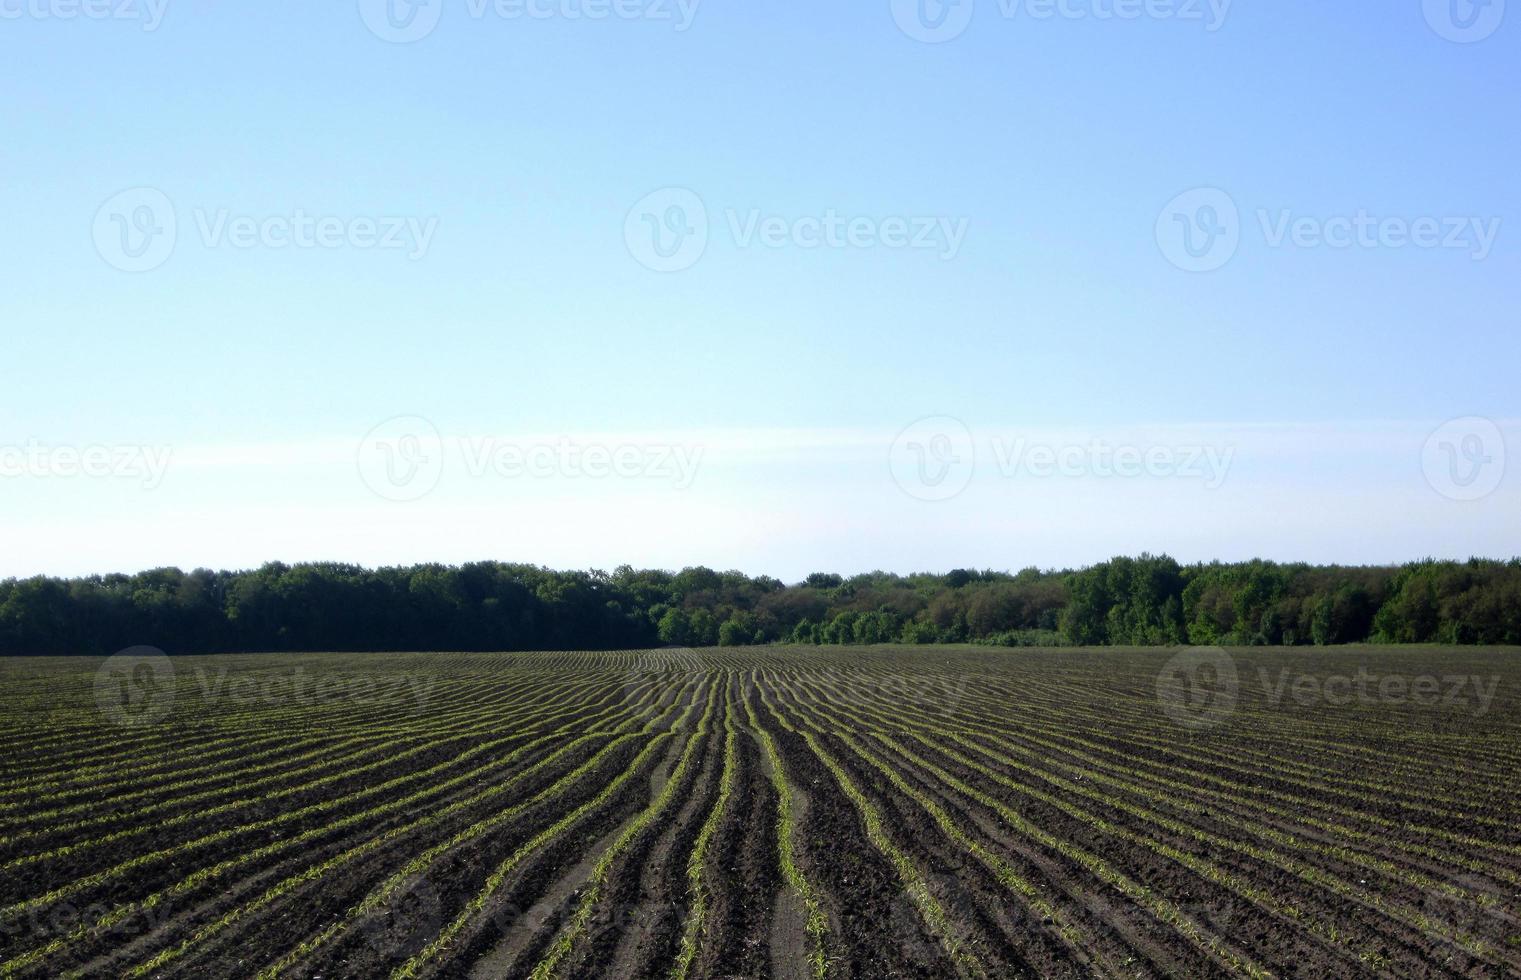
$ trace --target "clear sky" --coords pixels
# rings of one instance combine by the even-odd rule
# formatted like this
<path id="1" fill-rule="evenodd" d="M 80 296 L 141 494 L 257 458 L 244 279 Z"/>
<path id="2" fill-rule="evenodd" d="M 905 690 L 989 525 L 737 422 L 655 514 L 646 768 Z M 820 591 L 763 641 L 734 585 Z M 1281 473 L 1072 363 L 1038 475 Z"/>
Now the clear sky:
<path id="1" fill-rule="evenodd" d="M 841 4 L 666 0 L 460 0 L 234 4 L 165 0 L 0 0 L 0 327 L 7 370 L 0 392 L 0 576 L 321 559 L 384 563 L 495 558 L 568 566 L 711 564 L 795 578 L 815 569 L 1063 566 L 1149 548 L 1187 559 L 1263 557 L 1358 562 L 1521 553 L 1521 12 L 1459 0 L 1281 4 L 1183 0 L 886 0 Z"/>

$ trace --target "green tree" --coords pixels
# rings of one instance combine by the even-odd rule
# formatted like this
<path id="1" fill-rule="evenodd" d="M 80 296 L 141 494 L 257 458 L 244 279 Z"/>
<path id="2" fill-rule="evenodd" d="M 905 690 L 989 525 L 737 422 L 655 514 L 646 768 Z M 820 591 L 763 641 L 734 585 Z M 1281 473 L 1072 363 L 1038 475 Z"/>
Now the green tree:
<path id="1" fill-rule="evenodd" d="M 685 646 L 692 645 L 692 630 L 689 618 L 683 609 L 670 609 L 664 615 L 659 622 L 657 634 L 661 642 L 668 645 Z"/>

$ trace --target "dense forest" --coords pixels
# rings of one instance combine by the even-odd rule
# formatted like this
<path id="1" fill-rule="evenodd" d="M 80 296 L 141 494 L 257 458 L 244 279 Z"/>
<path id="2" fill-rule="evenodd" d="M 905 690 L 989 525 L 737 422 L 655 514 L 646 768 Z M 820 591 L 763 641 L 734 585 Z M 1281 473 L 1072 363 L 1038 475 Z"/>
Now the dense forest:
<path id="1" fill-rule="evenodd" d="M 1521 644 L 1521 561 L 1415 562 L 1399 567 L 1344 567 L 1258 562 L 1183 565 L 1165 556 L 1141 555 L 1077 570 L 1001 572 L 960 570 L 945 574 L 814 574 L 798 584 L 699 567 L 682 570 L 561 571 L 497 562 L 370 569 L 344 564 L 270 564 L 249 572 L 159 570 L 64 580 L 44 577 L 0 581 L 0 655 L 106 654 L 132 645 L 151 645 L 173 653 L 280 651 L 609 649 L 667 645 L 978 643 L 1005 645 L 1321 645 L 1368 641 L 1386 643 Z"/>

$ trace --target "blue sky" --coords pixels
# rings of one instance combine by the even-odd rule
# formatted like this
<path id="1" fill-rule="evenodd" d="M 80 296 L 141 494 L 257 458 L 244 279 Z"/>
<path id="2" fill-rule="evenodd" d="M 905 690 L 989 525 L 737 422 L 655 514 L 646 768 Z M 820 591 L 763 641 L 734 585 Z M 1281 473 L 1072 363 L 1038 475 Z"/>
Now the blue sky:
<path id="1" fill-rule="evenodd" d="M 0 576 L 325 558 L 377 562 L 501 558 L 564 565 L 720 565 L 796 578 L 808 571 L 1076 564 L 1147 547 L 1186 559 L 1264 557 L 1360 561 L 1521 552 L 1521 452 L 1517 97 L 1521 15 L 1444 0 L 1291 5 L 967 0 L 946 12 L 956 36 L 931 44 L 912 4 L 778 5 L 622 0 L 623 15 L 592 21 L 580 0 L 479 7 L 480 0 L 437 0 L 415 12 L 435 28 L 410 43 L 387 42 L 379 5 L 95 0 L 112 18 L 77 17 L 71 0 L 0 0 L 1 329 L 10 366 L 0 400 Z M 531 473 L 479 465 L 486 447 L 549 445 L 639 449 L 637 475 L 589 476 L 563 461 Z M 1206 231 L 1199 201 L 1229 204 L 1235 229 L 1197 272 L 1166 229 Z M 149 487 L 128 468 L 81 478 L 66 452 L 167 452 L 167 471 Z M 672 203 L 706 246 L 655 272 L 646 220 L 665 221 Z M 395 462 L 436 455 L 444 468 L 423 496 L 371 486 L 387 452 Z M 1017 440 L 1085 453 L 1066 473 L 1035 475 L 1008 464 Z M 901 483 L 917 461 L 964 467 L 966 488 L 945 500 Z M 148 271 L 121 271 L 144 202 L 149 229 L 173 249 Z M 1102 473 L 1104 445 L 1158 451 L 1153 466 L 1131 478 Z M 1231 456 L 1223 480 L 1177 473 L 1206 447 Z M 334 245 L 289 244 L 303 220 L 332 224 Z M 657 458 L 681 446 L 700 459 L 689 482 Z M 1446 484 L 1447 464 L 1486 469 L 1478 484 Z M 944 438 L 899 438 L 923 418 Z M 831 219 L 856 234 L 817 244 Z"/>

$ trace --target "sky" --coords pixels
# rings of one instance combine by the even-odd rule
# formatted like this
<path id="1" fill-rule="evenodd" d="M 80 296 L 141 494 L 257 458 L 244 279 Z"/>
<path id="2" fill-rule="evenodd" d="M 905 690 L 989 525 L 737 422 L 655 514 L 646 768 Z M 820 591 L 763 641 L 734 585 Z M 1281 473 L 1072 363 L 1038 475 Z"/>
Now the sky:
<path id="1" fill-rule="evenodd" d="M 1187 0 L 898 0 L 782 5 L 710 0 L 458 0 L 235 4 L 165 0 L 0 0 L 0 331 L 7 368 L 0 392 L 0 577 L 330 559 L 378 564 L 495 559 L 573 567 L 712 565 L 796 580 L 814 570 L 1069 567 L 1148 549 L 1188 560 L 1259 558 L 1359 563 L 1521 554 L 1521 130 L 1521 13 L 1461 0 L 1280 4 Z"/>

